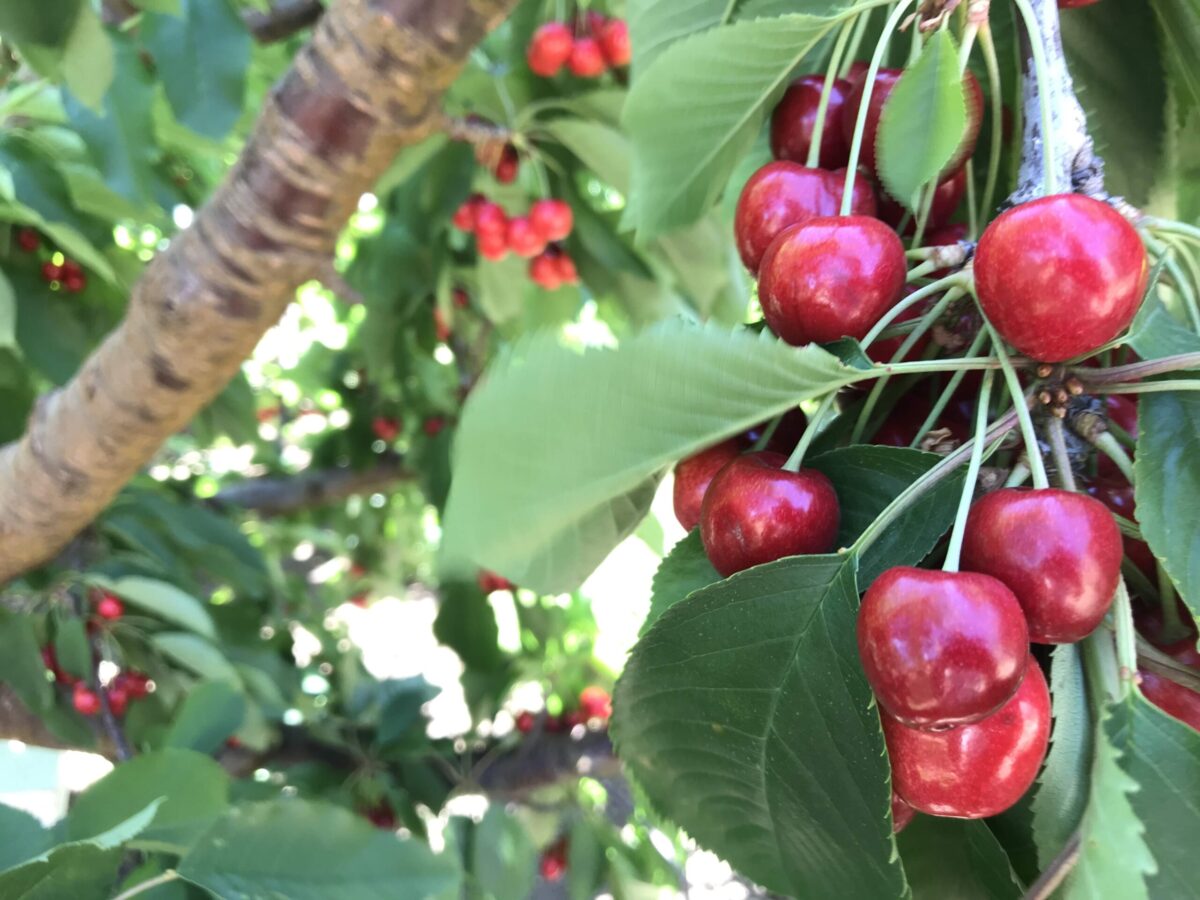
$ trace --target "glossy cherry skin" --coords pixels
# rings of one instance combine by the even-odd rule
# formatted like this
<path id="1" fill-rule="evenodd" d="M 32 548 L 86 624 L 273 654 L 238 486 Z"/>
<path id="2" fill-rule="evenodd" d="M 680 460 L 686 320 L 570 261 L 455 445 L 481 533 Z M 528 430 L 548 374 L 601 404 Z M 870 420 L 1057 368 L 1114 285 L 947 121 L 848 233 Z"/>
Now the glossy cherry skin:
<path id="1" fill-rule="evenodd" d="M 874 186 L 870 179 L 860 173 L 856 178 L 852 190 L 850 215 L 877 217 L 877 200 Z M 843 167 L 827 173 L 827 179 L 831 185 L 833 200 L 831 210 L 828 215 L 839 215 L 847 169 Z"/>
<path id="2" fill-rule="evenodd" d="M 898 833 L 908 826 L 916 815 L 916 811 L 893 791 L 891 801 L 891 811 L 893 823 L 893 833 Z"/>
<path id="3" fill-rule="evenodd" d="M 792 555 L 825 553 L 832 549 L 836 539 L 840 517 L 840 507 L 832 484 L 824 474 L 810 468 L 794 473 L 781 469 L 787 459 L 781 454 L 766 451 L 741 456 L 726 465 L 712 481 L 702 504 L 700 526 L 702 542 L 710 562 L 725 577 L 742 570 Z"/>
<path id="4" fill-rule="evenodd" d="M 1200 694 L 1163 676 L 1139 668 L 1141 693 L 1163 711 L 1200 732 Z M 1175 659 L 1200 672 L 1200 654 L 1196 649 L 1196 640 L 1193 636 L 1165 649 Z"/>
<path id="5" fill-rule="evenodd" d="M 1148 275 L 1146 252 L 1134 228 L 1108 205 L 1080 194 L 1046 196 L 1010 209 L 993 221 L 982 234 L 973 262 L 976 287 L 983 310 L 1000 334 L 1022 353 L 1042 362 L 1057 362 L 1090 353 L 1125 330 L 1136 313 L 1145 292 Z"/>
<path id="6" fill-rule="evenodd" d="M 574 38 L 569 27 L 560 22 L 550 22 L 541 26 L 535 31 L 527 51 L 527 60 L 531 70 L 536 74 L 543 77 L 551 77 L 557 74 L 569 60 L 574 46 Z"/>
<path id="7" fill-rule="evenodd" d="M 101 595 L 96 604 L 96 614 L 101 618 L 112 621 L 119 620 L 124 614 L 124 605 L 120 599 L 110 594 L 105 593 Z"/>
<path id="8" fill-rule="evenodd" d="M 906 280 L 904 247 L 895 233 L 879 220 L 862 216 L 819 218 L 784 230 L 769 247 L 760 267 L 759 295 L 766 320 L 776 335 L 792 345 L 829 342 L 847 336 L 862 338 L 887 310 L 899 300 Z"/>
<path id="9" fill-rule="evenodd" d="M 992 577 L 975 573 L 938 571 L 897 566 L 881 574 L 865 593 L 857 618 L 857 642 L 865 674 L 882 709 L 906 726 L 932 730 L 979 721 L 1010 699 L 1021 683 L 1028 655 L 1028 632 L 1021 606 L 1008 588 Z"/>
<path id="10" fill-rule="evenodd" d="M 929 237 L 925 242 L 925 246 L 938 246 L 933 241 L 933 234 L 947 223 L 957 209 L 966 191 L 966 170 L 964 166 L 940 182 L 935 190 L 926 225 L 926 233 Z M 881 191 L 879 196 L 878 217 L 893 227 L 898 227 L 908 211 L 903 205 Z M 909 216 L 903 234 L 910 235 L 915 233 L 917 212 L 913 211 Z"/>
<path id="11" fill-rule="evenodd" d="M 570 206 L 562 200 L 550 199 L 543 199 L 533 202 L 529 212 L 529 220 L 537 233 L 547 242 L 564 240 L 573 230 L 573 212 Z"/>
<path id="12" fill-rule="evenodd" d="M 1088 495 L 1098 500 L 1113 512 L 1136 523 L 1137 523 L 1134 487 L 1122 478 L 1101 478 L 1087 488 Z M 1157 562 L 1148 544 L 1135 538 L 1122 535 L 1124 554 L 1155 584 L 1157 577 Z"/>
<path id="13" fill-rule="evenodd" d="M 79 682 L 74 685 L 72 697 L 72 704 L 76 711 L 82 715 L 90 717 L 99 713 L 101 708 L 101 702 L 97 693 L 92 690 L 83 682 Z"/>
<path id="14" fill-rule="evenodd" d="M 906 727 L 884 713 L 881 718 L 892 769 L 892 785 L 897 794 L 918 811 L 941 816 L 964 818 L 982 818 L 1000 813 L 1018 801 L 1034 781 L 1046 754 L 1050 730 L 1050 699 L 1046 681 L 1035 660 L 1028 659 L 1025 676 L 1015 695 L 996 712 L 976 723 L 934 733 Z"/>
<path id="15" fill-rule="evenodd" d="M 828 172 L 787 161 L 777 161 L 765 165 L 754 173 L 743 188 L 736 207 L 734 228 L 736 243 L 743 262 L 752 273 L 757 273 L 763 256 L 776 236 L 786 228 L 819 216 L 835 215 L 837 209 Z"/>
<path id="16" fill-rule="evenodd" d="M 593 37 L 583 37 L 575 40 L 568 62 L 568 67 L 575 76 L 583 78 L 597 78 L 607 70 L 608 65 L 600 45 Z"/>
<path id="17" fill-rule="evenodd" d="M 1093 632 L 1109 608 L 1119 580 L 1122 554 L 1121 534 L 1111 514 L 1100 501 L 1085 495 L 1056 489 L 1026 490 L 1004 489 L 985 495 L 972 506 L 967 523 L 962 555 L 962 568 L 993 576 L 1008 585 L 1026 613 L 1031 641 L 1039 643 L 1072 643 Z"/>
<path id="18" fill-rule="evenodd" d="M 770 129 L 770 145 L 774 158 L 805 164 L 811 146 L 819 104 L 825 83 L 824 75 L 807 75 L 793 82 L 788 88 L 772 114 Z M 818 166 L 829 169 L 845 166 L 849 155 L 849 147 L 843 135 L 841 118 L 846 96 L 852 88 L 850 82 L 838 78 L 831 89 L 821 139 Z"/>
<path id="19" fill-rule="evenodd" d="M 679 462 L 674 469 L 673 500 L 674 511 L 678 521 L 685 530 L 690 531 L 699 524 L 701 507 L 705 495 L 714 477 L 727 464 L 740 455 L 743 448 L 739 441 L 729 438 Z"/>
<path id="20" fill-rule="evenodd" d="M 612 67 L 622 67 L 628 65 L 631 59 L 631 42 L 626 21 L 622 19 L 609 19 L 600 29 L 597 37 L 606 62 Z"/>

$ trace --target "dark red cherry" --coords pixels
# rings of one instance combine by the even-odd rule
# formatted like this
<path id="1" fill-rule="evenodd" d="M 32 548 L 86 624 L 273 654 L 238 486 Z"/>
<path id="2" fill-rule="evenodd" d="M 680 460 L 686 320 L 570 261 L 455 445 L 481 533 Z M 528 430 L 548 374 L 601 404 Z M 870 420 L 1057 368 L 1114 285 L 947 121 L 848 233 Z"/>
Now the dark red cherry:
<path id="1" fill-rule="evenodd" d="M 910 728 L 940 729 L 977 721 L 995 711 L 1014 694 L 1021 682 L 1028 655 L 1029 638 L 1023 612 L 1012 592 L 996 579 L 975 573 L 937 571 L 897 566 L 882 573 L 867 590 L 858 613 L 857 640 L 864 671 L 882 709 Z"/>
<path id="2" fill-rule="evenodd" d="M 1000 813 L 1018 801 L 1034 781 L 1047 751 L 1050 728 L 1050 699 L 1046 681 L 1035 660 L 1028 659 L 1024 678 L 1015 695 L 996 712 L 976 723 L 934 733 L 906 727 L 884 713 L 881 718 L 892 768 L 893 790 L 918 811 L 946 817 L 981 818 Z"/>
<path id="3" fill-rule="evenodd" d="M 807 418 L 802 409 L 797 407 L 785 413 L 766 444 L 765 449 L 786 455 L 790 455 L 800 441 L 807 426 Z M 746 445 L 753 445 L 759 440 L 766 429 L 771 425 L 767 420 L 747 431 L 744 437 Z"/>
<path id="4" fill-rule="evenodd" d="M 522 711 L 515 717 L 515 727 L 518 732 L 522 734 L 526 734 L 531 733 L 536 723 L 536 720 L 533 714 L 527 711 Z"/>
<path id="5" fill-rule="evenodd" d="M 875 190 L 871 179 L 860 173 L 855 179 L 852 193 L 850 215 L 877 217 L 877 200 Z M 833 200 L 828 215 L 839 215 L 847 169 L 843 167 L 827 173 L 827 179 L 830 183 Z"/>
<path id="6" fill-rule="evenodd" d="M 1163 676 L 1139 668 L 1140 690 L 1147 699 L 1164 712 L 1200 732 L 1200 694 Z"/>
<path id="7" fill-rule="evenodd" d="M 770 130 L 771 151 L 775 158 L 793 161 L 802 165 L 806 163 L 812 140 L 818 108 L 825 83 L 825 77 L 821 75 L 807 75 L 793 82 L 788 88 L 772 114 Z M 828 169 L 846 166 L 850 149 L 843 135 L 841 118 L 846 95 L 852 88 L 850 82 L 838 78 L 831 89 L 821 139 L 818 166 Z"/>
<path id="8" fill-rule="evenodd" d="M 1148 277 L 1147 254 L 1136 231 L 1119 213 L 1105 203 L 1077 194 L 1047 196 L 1007 210 L 985 229 L 974 258 L 975 283 L 982 309 L 1003 337 L 1021 352 L 1039 361 L 1056 362 L 1090 353 L 1124 331 L 1133 318 L 1143 298 Z"/>
<path id="9" fill-rule="evenodd" d="M 1136 440 L 1138 433 L 1138 408 L 1135 396 L 1109 394 L 1104 397 L 1106 412 L 1111 422 L 1117 425 Z M 1118 467 L 1108 455 L 1102 452 L 1097 452 L 1097 470 L 1100 476 L 1123 479 L 1123 475 Z M 1129 453 L 1132 460 L 1134 453 L 1130 449 Z"/>
<path id="10" fill-rule="evenodd" d="M 674 472 L 673 499 L 675 515 L 683 528 L 689 532 L 699 524 L 701 507 L 704 497 L 713 478 L 725 465 L 741 454 L 742 446 L 738 440 L 730 438 L 681 461 L 676 466 Z"/>
<path id="11" fill-rule="evenodd" d="M 1072 643 L 1093 632 L 1109 608 L 1119 581 L 1122 552 L 1121 535 L 1111 514 L 1101 502 L 1085 495 L 1057 489 L 1026 490 L 1004 489 L 985 495 L 972 506 L 967 523 L 962 555 L 962 568 L 991 575 L 1008 585 L 1025 611 L 1031 640 L 1038 643 Z"/>
<path id="12" fill-rule="evenodd" d="M 701 536 L 709 561 L 723 576 L 791 555 L 826 553 L 834 547 L 840 518 L 840 507 L 832 484 L 824 474 L 812 469 L 791 472 L 781 469 L 787 459 L 781 454 L 765 451 L 741 456 L 727 464 L 712 481 L 701 508 Z"/>
<path id="13" fill-rule="evenodd" d="M 908 826 L 916 815 L 916 811 L 893 791 L 891 802 L 891 810 L 893 822 L 893 833 L 898 833 Z"/>
<path id="14" fill-rule="evenodd" d="M 958 207 L 966 190 L 966 170 L 964 166 L 940 182 L 935 190 L 926 225 L 926 233 L 935 232 L 947 223 Z M 881 190 L 878 205 L 878 217 L 896 228 L 908 213 L 908 220 L 903 231 L 905 235 L 914 235 L 918 211 L 909 212 L 903 205 L 892 198 L 885 192 Z M 929 235 L 930 239 L 924 241 L 925 246 L 938 246 Z"/>
<path id="15" fill-rule="evenodd" d="M 743 188 L 736 207 L 734 228 L 737 246 L 743 262 L 752 273 L 757 273 L 763 256 L 772 242 L 785 228 L 819 216 L 834 215 L 838 208 L 831 186 L 828 172 L 787 161 L 775 161 L 764 166 L 754 173 Z"/>
<path id="16" fill-rule="evenodd" d="M 776 238 L 763 258 L 760 270 L 759 295 L 767 323 L 778 336 L 792 345 L 829 342 L 845 336 L 862 338 L 878 319 L 899 300 L 907 277 L 904 248 L 896 234 L 879 220 L 863 216 L 817 218 L 785 230 Z"/>
<path id="17" fill-rule="evenodd" d="M 955 223 L 932 231 L 925 236 L 924 243 L 927 247 L 948 246 L 967 240 L 968 236 L 968 226 L 964 223 Z"/>
<path id="18" fill-rule="evenodd" d="M 1088 495 L 1098 500 L 1115 513 L 1136 523 L 1136 507 L 1133 487 L 1121 477 L 1115 478 L 1101 478 L 1087 488 Z M 1122 535 L 1124 553 L 1146 576 L 1154 584 L 1157 580 L 1157 562 L 1148 544 L 1135 538 Z"/>

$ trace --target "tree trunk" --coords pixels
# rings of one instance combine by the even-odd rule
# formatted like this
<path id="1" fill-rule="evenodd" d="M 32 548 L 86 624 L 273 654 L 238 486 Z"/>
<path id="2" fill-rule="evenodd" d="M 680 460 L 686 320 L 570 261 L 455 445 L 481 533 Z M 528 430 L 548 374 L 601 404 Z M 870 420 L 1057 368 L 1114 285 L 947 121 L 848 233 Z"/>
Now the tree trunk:
<path id="1" fill-rule="evenodd" d="M 192 225 L 152 262 L 134 288 L 126 317 L 65 387 L 39 401 L 23 439 L 0 450 L 0 584 L 48 558 L 94 518 L 162 444 L 225 386 L 264 333 L 278 318 L 300 284 L 318 274 L 334 252 L 336 238 L 360 199 L 403 147 L 421 140 L 442 124 L 440 100 L 481 38 L 502 19 L 514 0 L 339 0 L 322 18 L 311 41 L 270 96 L 240 159 Z"/>

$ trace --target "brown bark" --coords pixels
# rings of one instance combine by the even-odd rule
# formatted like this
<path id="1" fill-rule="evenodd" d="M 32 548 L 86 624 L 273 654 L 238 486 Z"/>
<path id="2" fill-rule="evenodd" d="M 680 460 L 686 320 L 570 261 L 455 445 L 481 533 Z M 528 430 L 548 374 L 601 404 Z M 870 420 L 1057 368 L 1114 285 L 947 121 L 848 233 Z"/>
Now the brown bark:
<path id="1" fill-rule="evenodd" d="M 265 11 L 252 10 L 244 14 L 243 18 L 248 28 L 259 43 L 270 43 L 283 40 L 304 29 L 315 25 L 324 13 L 324 5 L 318 0 L 281 0 Z"/>
<path id="2" fill-rule="evenodd" d="M 277 320 L 299 284 L 315 276 L 333 252 L 336 238 L 358 201 L 404 146 L 420 141 L 441 125 L 440 98 L 460 71 L 471 49 L 500 21 L 515 0 L 339 0 L 325 16 L 281 83 L 273 90 L 241 158 L 192 225 L 152 262 L 133 290 L 127 316 L 66 387 L 39 401 L 23 439 L 0 449 L 0 583 L 49 558 L 100 511 L 161 445 L 224 387 L 267 328 Z"/>

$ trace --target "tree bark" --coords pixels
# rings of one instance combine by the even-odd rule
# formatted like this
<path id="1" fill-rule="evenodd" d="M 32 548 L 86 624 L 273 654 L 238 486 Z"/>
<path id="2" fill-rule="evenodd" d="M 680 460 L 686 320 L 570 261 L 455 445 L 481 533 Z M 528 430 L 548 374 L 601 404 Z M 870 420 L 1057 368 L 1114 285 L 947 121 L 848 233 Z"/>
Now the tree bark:
<path id="1" fill-rule="evenodd" d="M 162 444 L 225 386 L 268 327 L 276 321 L 300 284 L 316 275 L 333 252 L 336 238 L 359 200 L 404 146 L 420 141 L 442 124 L 440 101 L 474 47 L 516 0 L 340 0 L 323 16 L 312 39 L 268 99 L 255 130 L 237 164 L 191 226 L 151 263 L 133 290 L 126 318 L 92 355 L 69 384 L 38 402 L 24 437 L 0 451 L 0 584 L 50 557 L 101 511 Z"/>

